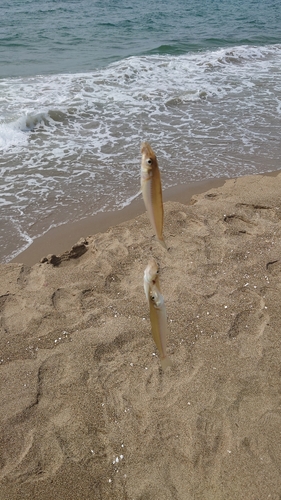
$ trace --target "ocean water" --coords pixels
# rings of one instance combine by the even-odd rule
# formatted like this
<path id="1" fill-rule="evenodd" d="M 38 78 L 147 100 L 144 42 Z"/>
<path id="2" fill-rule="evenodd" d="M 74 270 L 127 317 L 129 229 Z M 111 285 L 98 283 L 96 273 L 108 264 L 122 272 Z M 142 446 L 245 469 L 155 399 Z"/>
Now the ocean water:
<path id="1" fill-rule="evenodd" d="M 0 7 L 0 236 L 0 262 L 8 262 L 37 238 L 52 227 L 108 210 L 119 209 L 130 203 L 138 194 L 140 187 L 140 143 L 146 139 L 157 153 L 164 188 L 186 182 L 224 176 L 228 177 L 272 171 L 281 168 L 281 2 L 256 0 L 165 0 L 159 1 L 97 0 L 2 0 Z"/>

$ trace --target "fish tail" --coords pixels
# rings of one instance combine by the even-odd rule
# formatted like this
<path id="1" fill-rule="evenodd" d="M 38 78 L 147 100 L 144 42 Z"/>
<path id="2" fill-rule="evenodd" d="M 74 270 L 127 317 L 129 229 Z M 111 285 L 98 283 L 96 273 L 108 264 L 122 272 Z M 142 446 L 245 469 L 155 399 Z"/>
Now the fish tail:
<path id="1" fill-rule="evenodd" d="M 167 356 L 163 357 L 165 358 L 160 359 L 162 370 L 164 371 L 170 366 L 172 366 L 172 363 L 169 357 Z"/>
<path id="2" fill-rule="evenodd" d="M 161 239 L 157 238 L 157 242 L 158 240 L 159 242 L 163 247 L 164 248 L 167 250 L 167 247 L 165 242 L 164 239 Z"/>

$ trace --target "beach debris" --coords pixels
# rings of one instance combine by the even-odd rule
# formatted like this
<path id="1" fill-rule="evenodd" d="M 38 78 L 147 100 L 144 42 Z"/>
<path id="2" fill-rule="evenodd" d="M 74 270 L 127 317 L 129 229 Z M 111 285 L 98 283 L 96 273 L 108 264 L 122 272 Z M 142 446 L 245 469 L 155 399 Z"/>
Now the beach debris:
<path id="1" fill-rule="evenodd" d="M 156 156 L 149 144 L 147 142 L 143 142 L 141 146 L 141 152 L 142 156 L 141 165 L 141 188 L 144 202 L 149 218 L 157 239 L 164 248 L 167 248 L 163 236 L 163 223 L 164 215 L 162 195 L 162 190 L 160 172 Z"/>
<path id="2" fill-rule="evenodd" d="M 152 336 L 159 352 L 161 365 L 164 372 L 172 363 L 166 352 L 166 346 L 168 334 L 169 332 L 164 298 L 160 291 L 160 287 L 158 273 L 158 266 L 155 260 L 151 258 L 144 272 L 144 288 L 146 297 L 149 303 L 151 328 L 152 332 Z"/>
<path id="3" fill-rule="evenodd" d="M 54 255 L 55 254 L 50 254 L 46 257 L 43 257 L 40 261 L 40 263 L 44 263 L 51 264 L 55 267 L 60 265 L 61 263 L 65 261 L 69 261 L 71 259 L 76 259 L 82 256 L 88 249 L 88 242 L 86 239 L 82 238 L 70 249 L 72 250 L 68 251 L 67 251 L 62 254 L 58 256 Z"/>

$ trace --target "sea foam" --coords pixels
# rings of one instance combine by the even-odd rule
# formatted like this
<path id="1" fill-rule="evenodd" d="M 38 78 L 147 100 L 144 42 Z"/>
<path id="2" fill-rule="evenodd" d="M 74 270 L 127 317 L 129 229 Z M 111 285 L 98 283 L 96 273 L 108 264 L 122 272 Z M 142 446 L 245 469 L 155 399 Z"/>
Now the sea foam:
<path id="1" fill-rule="evenodd" d="M 0 126 L 1 172 L 1 197 L 4 216 L 20 225 L 22 233 L 34 238 L 52 226 L 91 215 L 103 210 L 118 209 L 128 204 L 139 191 L 140 141 L 148 140 L 158 155 L 164 188 L 175 184 L 207 178 L 225 176 L 230 177 L 280 168 L 281 44 L 260 47 L 242 46 L 186 54 L 177 56 L 159 55 L 133 56 L 92 72 L 7 79 L 0 80 L 0 103 L 2 114 Z"/>

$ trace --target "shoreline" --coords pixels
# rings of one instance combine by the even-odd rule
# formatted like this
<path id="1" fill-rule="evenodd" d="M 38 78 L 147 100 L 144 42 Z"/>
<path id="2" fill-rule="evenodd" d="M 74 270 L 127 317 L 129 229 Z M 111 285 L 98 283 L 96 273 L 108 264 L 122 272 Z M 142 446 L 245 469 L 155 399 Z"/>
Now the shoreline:
<path id="1" fill-rule="evenodd" d="M 32 266 L 40 261 L 44 257 L 50 254 L 58 255 L 70 249 L 80 239 L 88 236 L 106 232 L 109 228 L 133 219 L 138 216 L 145 213 L 145 209 L 141 193 L 139 197 L 132 202 L 127 206 L 120 210 L 101 212 L 81 220 L 60 225 L 47 231 L 45 234 L 35 239 L 31 245 L 12 259 L 9 263 L 20 263 L 28 266 Z M 163 190 L 163 202 L 171 201 L 175 201 L 186 205 L 190 204 L 191 200 L 194 195 L 206 193 L 211 189 L 222 187 L 229 178 L 222 177 L 190 182 L 182 185 L 177 185 Z M 281 171 L 280 170 L 259 174 L 253 174 L 249 177 L 256 175 L 271 176 L 276 177 Z M 248 177 L 247 175 L 240 177 Z"/>
<path id="2" fill-rule="evenodd" d="M 81 238 L 100 233 L 104 233 L 109 228 L 130 220 L 146 212 L 141 192 L 137 199 L 133 200 L 129 205 L 120 210 L 101 212 L 81 220 L 60 225 L 47 231 L 45 234 L 35 239 L 31 245 L 8 262 L 11 263 L 21 263 L 28 266 L 31 266 L 39 262 L 44 257 L 50 254 L 58 255 L 68 250 Z M 176 201 L 185 204 L 190 203 L 192 196 L 198 194 L 206 192 L 213 188 L 223 186 L 227 178 L 215 178 L 199 181 L 195 181 L 182 185 L 173 186 L 163 191 L 163 202 L 172 201 Z"/>

